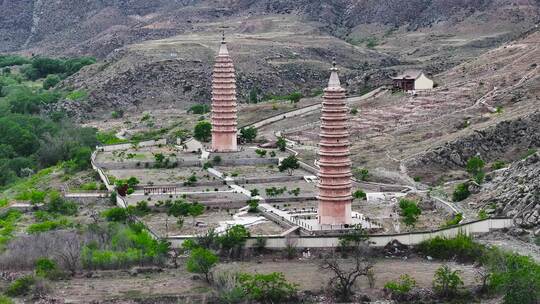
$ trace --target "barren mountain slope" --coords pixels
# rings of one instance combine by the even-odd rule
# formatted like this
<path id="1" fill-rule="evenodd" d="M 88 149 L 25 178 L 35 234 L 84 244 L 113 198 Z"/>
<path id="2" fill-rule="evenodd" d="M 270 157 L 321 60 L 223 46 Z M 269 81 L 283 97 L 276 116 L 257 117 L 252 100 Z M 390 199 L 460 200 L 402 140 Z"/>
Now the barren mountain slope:
<path id="1" fill-rule="evenodd" d="M 516 160 L 528 149 L 538 144 L 539 121 L 528 115 L 538 115 L 540 88 L 540 76 L 538 64 L 540 59 L 540 32 L 535 32 L 522 39 L 496 49 L 435 77 L 440 86 L 429 93 L 416 96 L 386 93 L 374 99 L 352 103 L 351 107 L 358 107 L 360 113 L 352 117 L 353 159 L 356 166 L 367 167 L 374 171 L 380 167 L 379 176 L 400 177 L 390 171 L 406 173 L 411 177 L 419 176 L 428 181 L 437 180 L 442 174 L 451 174 L 453 170 L 461 170 L 468 158 L 479 153 L 488 161 L 497 159 Z M 299 126 L 298 119 L 293 122 L 285 121 L 273 128 L 287 130 L 290 137 L 310 146 L 300 151 L 305 158 L 314 160 L 318 129 L 318 112 L 301 119 L 304 123 Z M 498 106 L 500 113 L 493 113 Z"/>
<path id="2" fill-rule="evenodd" d="M 338 58 L 340 65 L 344 67 L 343 76 L 349 81 L 353 93 L 366 85 L 366 73 L 370 73 L 369 81 L 385 81 L 391 72 L 383 68 L 398 65 L 398 61 L 387 55 L 362 47 L 355 47 L 337 38 L 323 34 L 316 27 L 320 24 L 301 22 L 297 17 L 288 15 L 271 15 L 263 18 L 230 18 L 227 22 L 227 37 L 229 49 L 236 66 L 239 98 L 241 102 L 247 101 L 250 90 L 257 90 L 260 98 L 273 95 L 286 95 L 294 91 L 302 91 L 306 95 L 314 94 L 323 87 L 333 55 Z M 161 40 L 154 40 L 128 46 L 112 55 L 104 62 L 93 66 L 68 79 L 63 85 L 89 90 L 90 95 L 86 103 L 75 105 L 74 113 L 84 118 L 110 112 L 112 108 L 122 108 L 128 112 L 136 106 L 140 108 L 186 108 L 188 104 L 196 102 L 210 103 L 211 70 L 221 37 L 216 30 L 222 23 L 197 25 L 193 34 L 184 34 Z M 70 108 L 74 105 L 67 103 L 63 107 Z"/>
<path id="3" fill-rule="evenodd" d="M 265 0 L 261 1 L 241 0 L 216 1 L 206 0 L 143 1 L 139 0 L 129 1 L 110 0 L 102 1 L 5 0 L 0 3 L 2 13 L 0 17 L 0 41 L 4 42 L 0 47 L 0 51 L 12 51 L 30 48 L 35 52 L 77 53 L 81 52 L 104 56 L 115 48 L 137 41 L 168 37 L 179 33 L 192 32 L 194 24 L 218 21 L 221 17 L 242 16 L 258 16 L 275 13 L 282 14 L 296 14 L 307 19 L 321 22 L 324 28 L 338 37 L 345 38 L 351 33 L 361 33 L 361 26 L 368 24 L 377 24 L 395 27 L 405 26 L 409 30 L 433 27 L 450 29 L 464 22 L 468 23 L 472 20 L 477 20 L 489 27 L 496 23 L 498 27 L 509 34 L 531 25 L 538 17 L 538 3 L 533 0 L 484 0 L 478 1 L 450 0 L 416 0 L 406 1 L 392 0 L 388 1 L 368 0 L 357 1 L 345 0 L 301 0 L 297 1 L 283 0 Z"/>

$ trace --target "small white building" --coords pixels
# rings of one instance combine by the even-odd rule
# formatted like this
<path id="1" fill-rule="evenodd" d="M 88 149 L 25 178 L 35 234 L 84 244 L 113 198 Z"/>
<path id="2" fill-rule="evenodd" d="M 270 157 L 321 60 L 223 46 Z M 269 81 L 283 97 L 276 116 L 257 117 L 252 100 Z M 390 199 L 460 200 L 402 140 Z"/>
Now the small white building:
<path id="1" fill-rule="evenodd" d="M 433 89 L 434 85 L 433 80 L 429 79 L 422 71 L 418 70 L 408 70 L 394 77 L 392 77 L 394 86 L 394 88 L 400 89 L 404 91 L 417 91 L 428 90 Z"/>

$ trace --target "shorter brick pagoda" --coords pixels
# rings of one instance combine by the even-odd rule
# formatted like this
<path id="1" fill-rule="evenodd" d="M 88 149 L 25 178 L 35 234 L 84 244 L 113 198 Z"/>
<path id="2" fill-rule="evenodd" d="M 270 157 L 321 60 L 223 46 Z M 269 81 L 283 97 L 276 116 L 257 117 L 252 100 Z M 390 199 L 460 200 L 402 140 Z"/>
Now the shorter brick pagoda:
<path id="1" fill-rule="evenodd" d="M 233 152 L 238 150 L 237 143 L 237 108 L 235 71 L 233 63 L 228 51 L 225 39 L 224 33 L 221 45 L 216 60 L 214 68 L 212 90 L 212 152 Z"/>

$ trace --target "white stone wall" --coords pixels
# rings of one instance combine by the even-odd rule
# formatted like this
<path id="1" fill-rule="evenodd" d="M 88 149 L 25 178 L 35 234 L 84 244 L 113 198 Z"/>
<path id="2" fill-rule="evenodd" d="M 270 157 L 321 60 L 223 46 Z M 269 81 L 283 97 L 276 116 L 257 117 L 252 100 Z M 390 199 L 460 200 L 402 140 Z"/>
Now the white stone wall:
<path id="1" fill-rule="evenodd" d="M 431 79 L 428 78 L 422 73 L 418 79 L 416 79 L 415 84 L 415 90 L 428 90 L 433 89 L 434 83 Z"/>
<path id="2" fill-rule="evenodd" d="M 373 235 L 369 236 L 369 240 L 374 247 L 383 247 L 393 240 L 397 240 L 401 243 L 407 245 L 416 245 L 425 240 L 438 236 L 453 237 L 457 235 L 461 232 L 467 234 L 485 233 L 494 230 L 506 228 L 514 226 L 512 219 L 500 218 L 495 219 L 489 219 L 468 223 L 454 227 L 432 231 L 412 233 L 381 235 Z M 339 242 L 339 238 L 335 236 L 318 237 L 316 236 L 299 236 L 296 240 L 296 247 L 301 248 L 326 248 L 337 247 Z M 287 239 L 281 236 L 267 236 L 266 248 L 277 249 L 285 248 Z M 184 240 L 189 239 L 185 237 L 173 237 L 166 239 L 171 242 L 173 247 L 177 248 L 181 246 Z M 256 239 L 252 238 L 247 241 L 246 247 L 251 247 L 255 245 Z"/>

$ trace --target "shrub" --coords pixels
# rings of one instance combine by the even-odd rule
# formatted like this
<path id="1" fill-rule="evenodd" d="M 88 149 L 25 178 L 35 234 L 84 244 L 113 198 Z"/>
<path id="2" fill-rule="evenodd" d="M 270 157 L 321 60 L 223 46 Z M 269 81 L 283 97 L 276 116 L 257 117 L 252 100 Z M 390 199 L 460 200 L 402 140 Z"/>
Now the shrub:
<path id="1" fill-rule="evenodd" d="M 473 175 L 477 174 L 479 172 L 483 169 L 485 165 L 484 161 L 480 158 L 475 156 L 475 157 L 470 158 L 467 163 L 466 168 L 467 172 Z"/>
<path id="2" fill-rule="evenodd" d="M 253 199 L 248 201 L 248 205 L 249 207 L 248 212 L 252 213 L 256 213 L 258 212 L 259 200 L 255 199 Z"/>
<path id="3" fill-rule="evenodd" d="M 470 196 L 469 184 L 465 183 L 462 183 L 457 185 L 452 195 L 452 198 L 454 202 L 458 202 L 462 201 L 466 199 Z"/>
<path id="4" fill-rule="evenodd" d="M 353 173 L 355 177 L 356 178 L 362 181 L 367 181 L 370 176 L 369 171 L 370 170 L 363 168 L 357 168 L 355 169 L 354 169 Z"/>
<path id="5" fill-rule="evenodd" d="M 25 276 L 18 279 L 11 283 L 5 292 L 5 294 L 11 297 L 23 296 L 28 294 L 31 290 L 31 289 L 35 282 L 35 278 L 31 276 Z"/>
<path id="6" fill-rule="evenodd" d="M 127 225 L 116 223 L 110 223 L 105 227 L 98 227 L 100 234 L 104 234 L 105 238 L 112 241 L 100 244 L 92 242 L 82 248 L 81 255 L 82 266 L 88 269 L 111 269 L 124 268 L 133 265 L 157 264 L 162 265 L 169 251 L 169 243 L 155 240 L 145 228 L 143 224 L 135 224 Z"/>
<path id="7" fill-rule="evenodd" d="M 49 195 L 49 202 L 43 207 L 47 212 L 54 213 L 71 216 L 77 214 L 78 210 L 78 206 L 74 202 L 66 200 L 57 192 L 51 192 Z"/>
<path id="8" fill-rule="evenodd" d="M 206 104 L 196 104 L 192 106 L 191 106 L 188 112 L 195 114 L 201 115 L 210 112 L 210 107 Z"/>
<path id="9" fill-rule="evenodd" d="M 365 200 L 367 199 L 367 197 L 366 193 L 362 190 L 357 190 L 353 193 L 353 197 L 356 199 Z"/>
<path id="10" fill-rule="evenodd" d="M 525 304 L 535 304 L 540 302 L 540 289 L 537 287 L 540 286 L 540 265 L 531 258 L 512 253 L 508 253 L 497 249 L 491 249 L 486 255 L 486 259 L 485 263 L 491 274 L 489 278 L 489 287 L 494 291 L 504 294 L 504 304 L 520 303 Z"/>
<path id="11" fill-rule="evenodd" d="M 122 110 L 114 110 L 116 111 L 111 112 L 111 117 L 114 119 L 118 119 L 123 117 L 124 115 L 124 111 Z"/>
<path id="12" fill-rule="evenodd" d="M 487 213 L 484 209 L 483 209 L 479 211 L 478 214 L 478 219 L 483 220 L 489 218 L 488 214 Z"/>
<path id="13" fill-rule="evenodd" d="M 0 55 L 0 67 L 5 67 L 9 66 L 22 65 L 30 63 L 30 59 L 17 55 L 11 55 L 8 54 L 4 55 Z"/>
<path id="14" fill-rule="evenodd" d="M 462 221 L 463 217 L 464 216 L 460 213 L 457 213 L 449 220 L 445 222 L 442 227 L 449 227 L 457 225 Z"/>
<path id="15" fill-rule="evenodd" d="M 194 273 L 198 273 L 204 275 L 207 282 L 209 283 L 211 280 L 210 273 L 212 268 L 218 263 L 219 259 L 216 255 L 209 250 L 204 248 L 196 248 L 192 250 L 189 258 L 186 263 L 187 271 Z"/>
<path id="16" fill-rule="evenodd" d="M 459 271 L 457 270 L 452 271 L 448 265 L 444 265 L 436 270 L 434 277 L 433 286 L 435 291 L 440 295 L 444 297 L 449 297 L 454 295 L 457 293 L 458 287 L 463 285 L 463 281 L 459 275 Z"/>
<path id="17" fill-rule="evenodd" d="M 460 233 L 454 238 L 447 238 L 438 236 L 434 238 L 421 242 L 418 246 L 418 250 L 423 254 L 429 256 L 440 259 L 450 259 L 455 258 L 459 261 L 464 262 L 476 261 L 480 259 L 485 250 L 484 246 L 473 241 L 473 238 L 462 233 Z"/>
<path id="18" fill-rule="evenodd" d="M 194 174 L 192 175 L 183 183 L 185 187 L 186 186 L 193 186 L 195 185 L 197 181 L 197 178 Z"/>
<path id="19" fill-rule="evenodd" d="M 65 218 L 58 218 L 60 219 L 52 220 L 48 220 L 43 222 L 32 224 L 27 228 L 27 232 L 32 234 L 45 232 L 47 231 L 64 229 L 69 228 L 74 226 L 73 222 L 72 222 Z"/>
<path id="20" fill-rule="evenodd" d="M 257 189 L 252 189 L 250 192 L 251 197 L 258 196 L 259 194 L 259 190 Z"/>
<path id="21" fill-rule="evenodd" d="M 146 215 L 152 211 L 148 205 L 147 201 L 140 201 L 134 206 L 129 206 L 127 212 L 127 214 L 133 214 L 138 216 L 142 216 Z"/>
<path id="22" fill-rule="evenodd" d="M 500 161 L 495 161 L 492 165 L 492 170 L 498 170 L 503 168 L 506 167 L 506 163 L 503 161 L 502 161 L 498 160 Z"/>
<path id="23" fill-rule="evenodd" d="M 266 150 L 258 149 L 255 150 L 255 151 L 257 155 L 258 155 L 262 158 L 264 158 L 266 156 L 267 152 Z"/>
<path id="24" fill-rule="evenodd" d="M 264 303 L 280 303 L 288 301 L 296 295 L 297 291 L 297 285 L 288 282 L 282 273 L 274 272 L 267 274 L 251 274 L 243 273 L 238 275 L 238 282 L 240 286 L 244 291 L 248 298 L 252 300 Z"/>
<path id="25" fill-rule="evenodd" d="M 421 209 L 420 209 L 415 201 L 404 199 L 400 199 L 399 206 L 401 210 L 401 214 L 404 218 L 404 221 L 407 226 L 414 226 L 417 221 L 419 216 L 421 213 Z"/>
<path id="26" fill-rule="evenodd" d="M 407 294 L 416 286 L 416 282 L 413 278 L 406 274 L 403 274 L 398 281 L 390 281 L 385 284 L 384 288 L 388 290 L 392 293 L 393 296 L 399 296 Z"/>
<path id="27" fill-rule="evenodd" d="M 222 160 L 221 156 L 217 155 L 215 156 L 214 156 L 212 160 L 213 164 L 216 164 L 217 165 L 221 163 L 222 161 Z"/>
<path id="28" fill-rule="evenodd" d="M 197 123 L 197 124 L 194 128 L 194 137 L 198 140 L 205 142 L 209 141 L 211 134 L 212 126 L 210 122 L 206 121 L 201 121 Z"/>
<path id="29" fill-rule="evenodd" d="M 62 279 L 64 276 L 62 272 L 54 261 L 46 258 L 39 258 L 35 263 L 35 270 L 36 276 L 42 277 L 47 279 L 54 280 Z"/>
<path id="30" fill-rule="evenodd" d="M 293 103 L 297 103 L 303 96 L 303 94 L 299 92 L 294 92 L 290 94 L 289 94 L 287 98 L 289 100 Z"/>
<path id="31" fill-rule="evenodd" d="M 15 225 L 22 215 L 20 211 L 13 209 L 9 209 L 0 214 L 0 250 L 13 236 L 13 232 L 15 228 Z"/>
<path id="32" fill-rule="evenodd" d="M 14 304 L 14 302 L 9 298 L 3 295 L 0 295 L 0 304 Z"/>
<path id="33" fill-rule="evenodd" d="M 88 93 L 86 91 L 80 90 L 76 90 L 74 91 L 73 91 L 66 96 L 66 99 L 73 101 L 78 101 L 86 99 L 88 97 Z"/>
<path id="34" fill-rule="evenodd" d="M 528 149 L 528 150 L 522 157 L 522 159 L 525 159 L 532 155 L 536 154 L 537 150 L 538 149 Z"/>
<path id="35" fill-rule="evenodd" d="M 261 252 L 266 248 L 266 244 L 267 242 L 266 238 L 262 237 L 257 237 L 255 241 L 255 247 L 256 251 L 260 253 Z"/>
<path id="36" fill-rule="evenodd" d="M 285 151 L 286 149 L 287 143 L 286 145 L 286 140 L 282 137 L 278 137 L 276 144 L 278 149 L 281 151 Z"/>
<path id="37" fill-rule="evenodd" d="M 61 80 L 59 76 L 55 75 L 48 75 L 44 81 L 43 84 L 43 89 L 47 90 L 57 85 Z"/>
<path id="38" fill-rule="evenodd" d="M 108 220 L 106 221 L 117 222 L 123 222 L 127 221 L 128 217 L 128 213 L 126 209 L 118 207 L 114 207 L 107 210 L 103 211 L 102 216 L 106 218 Z"/>
<path id="39" fill-rule="evenodd" d="M 473 157 L 468 160 L 466 168 L 467 172 L 471 174 L 474 180 L 479 184 L 481 184 L 484 180 L 485 174 L 483 170 L 485 165 L 484 161 L 481 158 L 477 157 Z"/>

